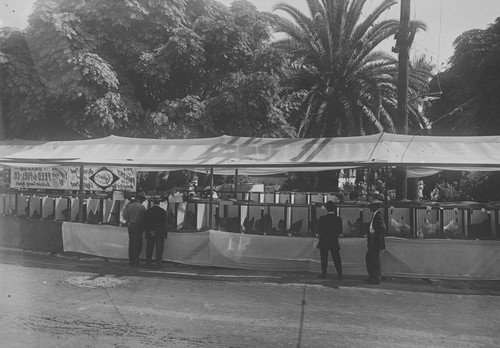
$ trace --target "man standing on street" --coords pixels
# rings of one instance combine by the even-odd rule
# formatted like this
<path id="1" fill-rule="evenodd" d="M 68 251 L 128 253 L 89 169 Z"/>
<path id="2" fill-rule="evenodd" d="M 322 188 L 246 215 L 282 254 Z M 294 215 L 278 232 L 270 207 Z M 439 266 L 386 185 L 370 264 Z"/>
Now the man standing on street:
<path id="1" fill-rule="evenodd" d="M 318 229 L 319 239 L 317 247 L 320 251 L 321 267 L 321 273 L 318 277 L 325 280 L 327 276 L 328 258 L 330 252 L 336 269 L 338 280 L 343 279 L 342 265 L 340 253 L 340 247 L 338 238 L 343 232 L 343 228 L 342 219 L 336 214 L 337 206 L 333 201 L 329 201 L 326 203 L 327 215 L 321 216 L 318 221 Z"/>
<path id="2" fill-rule="evenodd" d="M 146 198 L 141 195 L 137 195 L 124 209 L 122 213 L 123 219 L 127 222 L 128 228 L 129 240 L 128 253 L 130 266 L 135 267 L 139 266 L 139 258 L 142 248 L 142 238 L 144 227 L 144 217 L 146 210 L 145 206 L 142 204 Z"/>
<path id="3" fill-rule="evenodd" d="M 167 219 L 167 215 L 165 210 L 159 206 L 161 200 L 161 196 L 153 196 L 153 206 L 147 210 L 145 215 L 146 233 L 146 267 L 152 267 L 152 259 L 153 249 L 156 245 L 156 265 L 159 269 L 162 264 L 162 257 L 164 249 L 164 240 L 167 235 L 167 227 L 166 223 Z"/>
<path id="4" fill-rule="evenodd" d="M 370 284 L 379 284 L 381 275 L 380 255 L 380 251 L 385 249 L 385 242 L 384 235 L 386 231 L 386 226 L 382 212 L 380 210 L 382 203 L 380 200 L 375 199 L 370 203 L 369 208 L 373 214 L 369 226 L 367 236 L 367 251 L 365 259 L 368 275 L 366 282 Z"/>

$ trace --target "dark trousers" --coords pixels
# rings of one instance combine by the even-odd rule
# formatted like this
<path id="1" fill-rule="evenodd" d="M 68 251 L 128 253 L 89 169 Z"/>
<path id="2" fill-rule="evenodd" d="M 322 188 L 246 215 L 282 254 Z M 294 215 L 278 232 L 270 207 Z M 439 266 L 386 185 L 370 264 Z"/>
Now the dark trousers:
<path id="1" fill-rule="evenodd" d="M 328 257 L 329 253 L 331 253 L 332 259 L 333 261 L 338 275 L 342 275 L 342 265 L 340 253 L 340 250 L 335 248 L 329 249 L 320 248 L 321 270 L 322 275 L 326 275 L 327 273 L 328 261 Z"/>
<path id="2" fill-rule="evenodd" d="M 381 276 L 380 254 L 380 250 L 379 250 L 375 248 L 368 248 L 367 251 L 365 258 L 367 271 L 369 279 L 375 281 L 379 281 Z"/>
<path id="3" fill-rule="evenodd" d="M 141 224 L 129 223 L 128 227 L 129 239 L 129 248 L 128 246 L 129 261 L 131 265 L 139 265 L 139 257 L 141 252 L 142 246 L 142 239 L 143 229 Z"/>
<path id="4" fill-rule="evenodd" d="M 152 261 L 153 248 L 156 246 L 156 263 L 161 263 L 164 249 L 164 232 L 159 232 L 153 231 L 150 235 L 146 240 L 146 263 L 150 264 Z"/>

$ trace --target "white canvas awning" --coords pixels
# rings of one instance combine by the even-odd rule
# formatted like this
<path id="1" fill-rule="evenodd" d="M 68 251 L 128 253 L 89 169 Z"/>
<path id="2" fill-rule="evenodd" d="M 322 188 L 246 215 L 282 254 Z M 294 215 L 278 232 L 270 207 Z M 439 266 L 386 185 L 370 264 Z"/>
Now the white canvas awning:
<path id="1" fill-rule="evenodd" d="M 215 174 L 231 175 L 236 168 L 243 175 L 265 175 L 283 172 L 314 171 L 373 166 L 404 166 L 412 170 L 451 170 L 476 170 L 485 171 L 500 170 L 500 136 L 457 137 L 415 136 L 381 133 L 375 135 L 351 137 L 294 139 L 290 138 L 256 138 L 225 136 L 210 138 L 186 139 L 150 139 L 113 136 L 96 139 L 72 141 L 31 142 L 19 141 L 0 142 L 0 163 L 7 165 L 29 164 L 34 165 L 80 165 L 134 167 L 144 170 L 167 170 L 188 169 L 203 172 L 213 168 Z"/>

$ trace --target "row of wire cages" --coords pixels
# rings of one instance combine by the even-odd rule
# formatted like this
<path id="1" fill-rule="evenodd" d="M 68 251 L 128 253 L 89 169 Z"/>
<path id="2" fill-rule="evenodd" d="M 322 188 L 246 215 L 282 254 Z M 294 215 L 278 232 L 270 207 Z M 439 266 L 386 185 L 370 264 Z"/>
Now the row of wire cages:
<path id="1" fill-rule="evenodd" d="M 422 207 L 390 207 L 387 209 L 388 235 L 403 238 L 434 239 L 464 239 L 477 240 L 500 239 L 500 227 L 498 224 L 498 210 L 493 210 L 484 208 L 456 207 L 451 206 L 447 207 Z"/>
<path id="2" fill-rule="evenodd" d="M 304 200 L 292 204 L 282 195 L 269 197 L 267 202 L 265 196 L 262 202 L 217 199 L 212 202 L 212 206 L 205 200 L 194 202 L 161 202 L 160 206 L 167 210 L 167 224 L 171 230 L 196 230 L 214 229 L 224 231 L 253 234 L 308 237 L 317 236 L 316 226 L 319 218 L 327 213 L 324 204 L 329 197 L 303 195 Z M 499 212 L 495 210 L 478 207 L 400 206 L 388 206 L 383 209 L 387 224 L 387 236 L 403 238 L 434 239 L 500 239 Z M 80 219 L 80 203 L 78 197 L 56 197 L 8 193 L 0 195 L 0 214 L 36 219 L 118 225 L 125 223 L 121 217 L 121 213 L 128 201 L 120 201 L 107 198 L 85 198 L 82 207 L 82 219 Z M 342 219 L 343 225 L 342 236 L 347 237 L 365 237 L 372 214 L 366 205 L 346 204 L 338 203 L 337 213 Z M 152 202 L 146 201 L 144 206 L 149 207 Z"/>

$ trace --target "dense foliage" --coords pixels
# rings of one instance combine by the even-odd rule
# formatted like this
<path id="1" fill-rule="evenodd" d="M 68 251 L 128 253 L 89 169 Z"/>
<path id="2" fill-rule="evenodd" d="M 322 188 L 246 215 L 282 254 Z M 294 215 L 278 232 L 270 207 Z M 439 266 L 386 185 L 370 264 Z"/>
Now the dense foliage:
<path id="1" fill-rule="evenodd" d="M 430 110 L 430 118 L 435 122 L 433 126 L 433 134 L 440 135 L 495 135 L 500 133 L 500 101 L 499 97 L 500 91 L 500 17 L 494 23 L 484 30 L 476 29 L 462 33 L 454 42 L 454 53 L 450 60 L 450 67 L 433 81 L 433 91 L 442 91 L 443 93 L 439 100 L 435 102 Z"/>
<path id="2" fill-rule="evenodd" d="M 229 8 L 211 0 L 153 0 L 119 1 L 39 0 L 36 4 L 27 29 L 22 31 L 3 28 L 0 33 L 1 109 L 8 137 L 37 138 L 53 138 L 97 137 L 112 134 L 132 136 L 176 138 L 210 136 L 224 133 L 241 135 L 290 136 L 294 134 L 283 112 L 289 106 L 288 97 L 278 82 L 285 68 L 283 55 L 267 45 L 271 35 L 269 22 L 273 15 L 259 12 L 249 1 L 235 1 Z"/>

